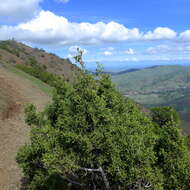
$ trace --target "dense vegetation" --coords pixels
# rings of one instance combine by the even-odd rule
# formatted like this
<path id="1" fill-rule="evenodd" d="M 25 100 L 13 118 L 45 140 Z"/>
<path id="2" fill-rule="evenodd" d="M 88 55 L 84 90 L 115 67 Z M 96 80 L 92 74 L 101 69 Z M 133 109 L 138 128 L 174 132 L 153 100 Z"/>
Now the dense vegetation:
<path id="1" fill-rule="evenodd" d="M 128 73 L 123 73 L 116 75 L 112 77 L 118 88 L 123 94 L 128 96 L 132 98 L 137 102 L 142 104 L 148 107 L 163 106 L 171 106 L 177 110 L 180 114 L 180 116 L 183 121 L 183 126 L 186 132 L 190 132 L 190 97 L 190 66 L 157 66 L 159 67 L 154 67 L 134 72 Z"/>
<path id="2" fill-rule="evenodd" d="M 144 113 L 129 99 L 124 97 L 116 90 L 108 76 L 99 74 L 95 77 L 84 70 L 71 85 L 60 79 L 56 81 L 56 91 L 53 97 L 52 103 L 41 113 L 37 113 L 36 109 L 33 105 L 29 105 L 26 109 L 26 121 L 31 127 L 31 142 L 20 149 L 17 156 L 17 161 L 22 169 L 28 181 L 26 189 L 35 190 L 58 190 L 67 189 L 88 190 L 92 189 L 139 190 L 190 190 L 190 151 L 188 146 L 189 138 L 185 138 L 181 133 L 179 126 L 179 119 L 177 113 L 171 108 L 156 108 L 152 110 L 152 114 L 148 115 Z"/>

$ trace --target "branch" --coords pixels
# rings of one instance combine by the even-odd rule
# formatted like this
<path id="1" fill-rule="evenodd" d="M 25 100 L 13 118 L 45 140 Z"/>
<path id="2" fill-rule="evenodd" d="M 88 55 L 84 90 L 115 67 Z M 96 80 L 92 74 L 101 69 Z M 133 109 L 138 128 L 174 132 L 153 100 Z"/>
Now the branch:
<path id="1" fill-rule="evenodd" d="M 150 184 L 145 184 L 144 188 L 149 188 L 153 185 Z"/>
<path id="2" fill-rule="evenodd" d="M 88 168 L 81 168 L 81 170 L 83 170 L 87 172 L 100 172 L 102 176 L 104 182 L 107 190 L 109 190 L 110 189 L 109 182 L 106 176 L 106 175 L 103 170 L 101 166 L 100 168 L 96 169 Z"/>
<path id="3" fill-rule="evenodd" d="M 87 172 L 101 172 L 100 169 L 96 169 L 86 168 L 81 168 L 81 170 L 83 170 Z"/>
<path id="4" fill-rule="evenodd" d="M 107 190 L 110 189 L 109 185 L 109 181 L 108 181 L 106 176 L 101 166 L 99 169 L 102 175 L 104 182 L 106 186 L 106 188 Z"/>
<path id="5" fill-rule="evenodd" d="M 68 178 L 61 175 L 59 175 L 62 179 L 66 180 L 71 183 L 77 185 L 82 186 L 82 184 L 78 182 L 72 180 Z"/>

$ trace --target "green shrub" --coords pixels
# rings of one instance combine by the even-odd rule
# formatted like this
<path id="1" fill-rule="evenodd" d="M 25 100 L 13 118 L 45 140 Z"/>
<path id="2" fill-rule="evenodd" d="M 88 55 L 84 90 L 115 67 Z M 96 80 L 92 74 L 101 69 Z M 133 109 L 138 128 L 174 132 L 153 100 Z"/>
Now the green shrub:
<path id="1" fill-rule="evenodd" d="M 153 149 L 156 142 L 156 136 L 154 133 L 154 128 L 149 118 L 139 111 L 138 109 L 130 100 L 126 101 L 123 96 L 118 93 L 113 86 L 109 77 L 103 76 L 95 80 L 90 74 L 84 74 L 76 80 L 72 86 L 61 81 L 57 82 L 57 92 L 53 98 L 53 102 L 44 113 L 36 114 L 36 120 L 34 117 L 36 111 L 32 108 L 27 112 L 28 124 L 32 125 L 31 136 L 31 144 L 21 149 L 17 157 L 17 161 L 23 169 L 25 176 L 29 178 L 29 188 L 34 189 L 54 189 L 50 184 L 58 180 L 51 176 L 58 176 L 62 179 L 62 183 L 65 184 L 64 188 L 57 185 L 55 189 L 92 189 L 96 186 L 97 189 L 105 189 L 105 181 L 100 172 L 88 172 L 83 168 L 91 168 L 95 169 L 102 168 L 109 183 L 110 188 L 121 189 L 128 189 L 138 187 L 144 187 L 151 184 L 152 188 L 157 190 L 162 189 L 162 176 L 159 170 L 154 166 L 156 159 Z M 79 185 L 70 182 L 76 181 Z"/>
<path id="2" fill-rule="evenodd" d="M 17 155 L 17 161 L 24 172 L 24 176 L 28 179 L 27 189 L 34 190 L 86 190 L 97 189 L 102 190 L 106 189 L 119 190 L 190 190 L 190 158 L 189 151 L 186 145 L 185 139 L 180 132 L 177 118 L 174 111 L 167 108 L 153 109 L 153 120 L 142 112 L 139 109 L 132 101 L 123 97 L 115 88 L 108 75 L 98 75 L 95 77 L 87 73 L 83 71 L 72 84 L 67 83 L 62 80 L 56 80 L 54 86 L 56 89 L 52 102 L 43 112 L 37 113 L 35 107 L 31 105 L 26 109 L 26 121 L 31 127 L 31 142 L 21 148 Z"/>

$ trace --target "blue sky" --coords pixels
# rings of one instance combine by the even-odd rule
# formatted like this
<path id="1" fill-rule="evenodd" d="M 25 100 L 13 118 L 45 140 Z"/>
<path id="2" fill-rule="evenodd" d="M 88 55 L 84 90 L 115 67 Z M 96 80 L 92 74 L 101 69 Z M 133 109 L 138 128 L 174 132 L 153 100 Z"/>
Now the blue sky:
<path id="1" fill-rule="evenodd" d="M 140 0 L 103 0 L 90 0 L 92 1 L 84 0 L 70 0 L 70 2 L 61 6 L 60 3 L 53 3 L 52 0 L 46 0 L 41 4 L 45 10 L 49 10 L 63 16 L 67 17 L 70 21 L 87 22 L 94 22 L 103 21 L 107 22 L 111 21 L 115 21 L 125 25 L 130 28 L 136 27 L 140 28 L 144 30 L 150 30 L 155 28 L 159 26 L 165 26 L 170 27 L 178 31 L 185 30 L 189 27 L 187 20 L 190 15 L 190 2 L 187 0 Z"/>
<path id="2" fill-rule="evenodd" d="M 7 0 L 0 3 L 0 40 L 4 40 L 12 38 L 25 43 L 34 47 L 44 48 L 45 50 L 56 53 L 62 57 L 72 57 L 76 52 L 76 48 L 79 47 L 84 50 L 84 56 L 86 61 L 99 61 L 103 63 L 107 61 L 116 63 L 125 62 L 132 64 L 138 62 L 150 61 L 154 62 L 161 61 L 173 62 L 190 60 L 190 28 L 189 24 L 190 12 L 190 1 L 188 0 L 104 0 L 22 0 Z"/>

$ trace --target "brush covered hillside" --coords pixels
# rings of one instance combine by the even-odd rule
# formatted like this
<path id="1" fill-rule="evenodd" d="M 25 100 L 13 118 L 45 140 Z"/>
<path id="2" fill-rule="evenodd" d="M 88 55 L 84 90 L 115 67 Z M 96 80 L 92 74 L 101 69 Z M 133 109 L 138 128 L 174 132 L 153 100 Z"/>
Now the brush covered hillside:
<path id="1" fill-rule="evenodd" d="M 183 126 L 187 132 L 190 132 L 190 66 L 155 66 L 157 67 L 152 67 L 137 71 L 128 73 L 123 73 L 112 76 L 113 80 L 119 89 L 124 95 L 133 98 L 137 102 L 146 106 L 149 107 L 161 106 L 166 105 L 174 107 L 180 114 L 181 118 L 183 121 Z"/>
<path id="2" fill-rule="evenodd" d="M 24 44 L 17 42 L 14 40 L 8 40 L 6 41 L 0 41 L 0 58 L 1 62 L 6 62 L 14 65 L 19 64 L 23 65 L 30 66 L 35 63 L 39 65 L 44 68 L 46 68 L 48 72 L 59 75 L 64 75 L 65 78 L 68 79 L 72 78 L 73 72 L 77 70 L 77 67 L 73 64 L 71 63 L 69 59 L 63 59 L 59 57 L 54 54 L 45 52 L 43 49 L 33 48 L 30 47 Z"/>

